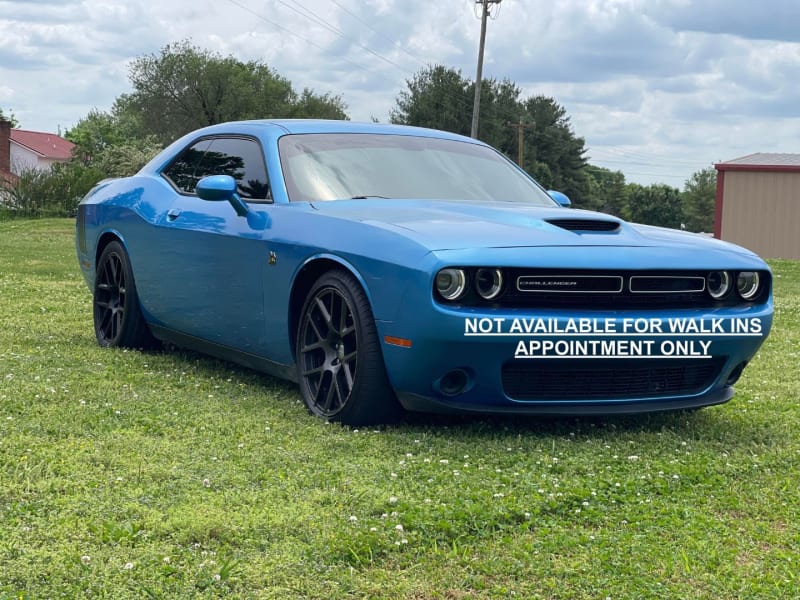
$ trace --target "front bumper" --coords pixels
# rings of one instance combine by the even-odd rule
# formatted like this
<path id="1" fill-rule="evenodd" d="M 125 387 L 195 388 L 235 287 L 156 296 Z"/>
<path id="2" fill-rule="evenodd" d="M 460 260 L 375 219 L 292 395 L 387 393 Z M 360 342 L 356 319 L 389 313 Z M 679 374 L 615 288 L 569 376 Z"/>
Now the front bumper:
<path id="1" fill-rule="evenodd" d="M 524 311 L 503 309 L 481 310 L 430 305 L 430 310 L 405 311 L 397 321 L 379 323 L 380 335 L 411 340 L 411 347 L 400 347 L 384 341 L 383 350 L 389 378 L 401 402 L 408 410 L 443 412 L 479 412 L 549 414 L 622 414 L 693 408 L 727 402 L 733 395 L 732 386 L 768 335 L 772 322 L 772 302 L 747 307 L 708 310 L 604 312 L 598 311 Z"/>

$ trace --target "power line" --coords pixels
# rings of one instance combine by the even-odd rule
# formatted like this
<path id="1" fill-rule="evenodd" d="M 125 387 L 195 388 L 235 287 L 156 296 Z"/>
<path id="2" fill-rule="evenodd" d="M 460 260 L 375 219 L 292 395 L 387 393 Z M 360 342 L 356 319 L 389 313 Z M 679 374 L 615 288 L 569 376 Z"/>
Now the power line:
<path id="1" fill-rule="evenodd" d="M 336 0 L 331 0 L 331 2 L 344 12 L 376 34 L 388 41 L 396 48 L 425 67 L 430 63 L 427 63 L 403 47 L 399 42 L 388 36 L 384 33 L 375 29 L 366 21 L 353 12 L 348 9 Z"/>
<path id="2" fill-rule="evenodd" d="M 330 24 L 310 10 L 292 0 L 293 6 L 283 0 L 276 0 L 281 4 L 300 15 L 310 20 L 327 29 L 333 33 L 354 44 L 390 65 L 410 74 L 409 71 L 397 63 L 373 50 L 367 46 L 346 36 L 340 29 Z"/>
<path id="3" fill-rule="evenodd" d="M 227 0 L 232 4 L 260 19 L 274 26 L 280 30 L 286 33 L 323 52 L 326 52 L 326 49 L 320 45 L 300 35 L 278 23 L 264 16 L 235 0 Z M 343 60 L 360 69 L 362 66 L 344 57 Z"/>

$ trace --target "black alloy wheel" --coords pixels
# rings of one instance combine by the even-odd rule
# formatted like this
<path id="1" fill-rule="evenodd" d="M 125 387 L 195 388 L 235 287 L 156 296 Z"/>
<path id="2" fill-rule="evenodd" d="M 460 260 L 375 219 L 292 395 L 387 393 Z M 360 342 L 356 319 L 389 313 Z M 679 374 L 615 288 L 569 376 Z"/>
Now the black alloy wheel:
<path id="1" fill-rule="evenodd" d="M 99 345 L 105 347 L 145 348 L 152 346 L 154 340 L 141 313 L 138 297 L 129 259 L 122 244 L 114 240 L 105 247 L 97 264 L 93 300 L 93 309 L 95 333 Z"/>
<path id="2" fill-rule="evenodd" d="M 350 425 L 358 425 L 395 421 L 402 412 L 387 377 L 373 317 L 368 301 L 358 282 L 349 274 L 342 271 L 332 271 L 320 277 L 310 291 L 303 307 L 299 325 L 296 349 L 298 376 L 302 396 L 309 410 L 320 417 Z"/>

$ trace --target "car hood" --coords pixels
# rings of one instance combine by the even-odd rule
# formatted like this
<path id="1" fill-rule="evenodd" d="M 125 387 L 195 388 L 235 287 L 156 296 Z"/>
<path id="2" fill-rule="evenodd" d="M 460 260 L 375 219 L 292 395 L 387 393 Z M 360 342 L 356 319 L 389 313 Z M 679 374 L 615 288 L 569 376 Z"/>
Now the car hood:
<path id="1" fill-rule="evenodd" d="M 490 248 L 579 246 L 628 247 L 703 247 L 749 253 L 744 249 L 693 233 L 628 223 L 609 215 L 585 210 L 532 206 L 511 202 L 464 202 L 444 200 L 426 200 L 366 199 L 312 203 L 319 214 L 332 218 L 354 221 L 394 231 L 433 251 Z"/>

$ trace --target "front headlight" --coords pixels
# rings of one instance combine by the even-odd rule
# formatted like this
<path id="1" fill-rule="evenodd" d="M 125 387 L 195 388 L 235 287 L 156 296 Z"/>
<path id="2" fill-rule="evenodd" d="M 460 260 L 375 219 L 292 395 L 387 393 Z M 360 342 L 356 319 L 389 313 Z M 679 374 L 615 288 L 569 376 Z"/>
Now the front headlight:
<path id="1" fill-rule="evenodd" d="M 475 277 L 475 286 L 478 293 L 484 300 L 491 300 L 498 296 L 502 290 L 503 282 L 503 277 L 500 269 L 481 268 L 477 270 Z"/>
<path id="2" fill-rule="evenodd" d="M 449 301 L 454 301 L 461 297 L 464 293 L 466 289 L 466 274 L 462 269 L 450 268 L 445 268 L 438 272 L 435 281 L 435 286 L 437 291 L 442 298 Z"/>
<path id="3" fill-rule="evenodd" d="M 721 299 L 727 295 L 731 289 L 731 275 L 726 271 L 716 271 L 708 274 L 706 281 L 708 292 L 711 297 L 717 300 Z"/>
<path id="4" fill-rule="evenodd" d="M 745 300 L 751 300 L 757 296 L 760 286 L 760 278 L 758 273 L 754 271 L 743 271 L 738 274 L 736 283 L 737 287 L 737 291 L 740 297 Z"/>

